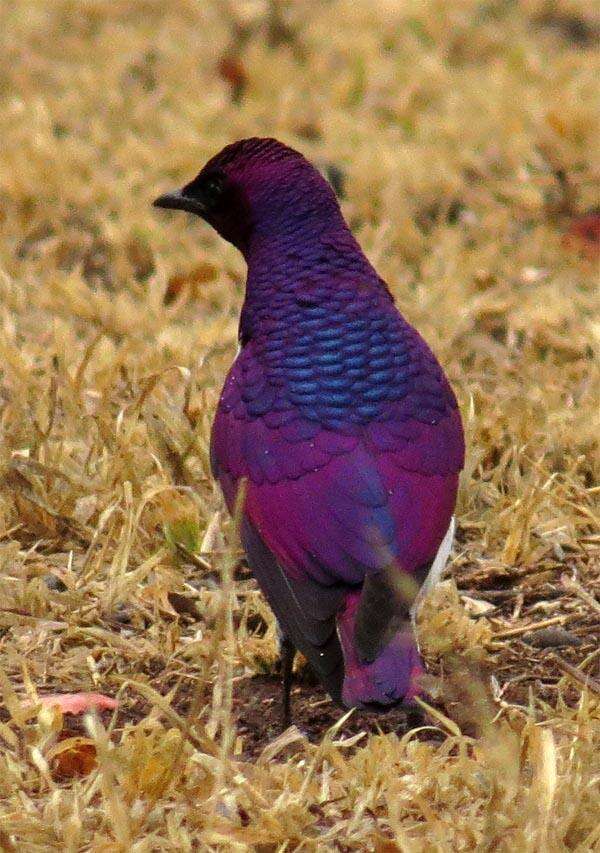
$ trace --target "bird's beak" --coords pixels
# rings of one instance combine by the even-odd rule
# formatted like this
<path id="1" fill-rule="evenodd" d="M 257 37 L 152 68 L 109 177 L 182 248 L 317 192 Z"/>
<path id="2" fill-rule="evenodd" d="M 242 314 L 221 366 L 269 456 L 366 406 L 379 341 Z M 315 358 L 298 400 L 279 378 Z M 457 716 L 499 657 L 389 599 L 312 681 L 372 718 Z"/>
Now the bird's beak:
<path id="1" fill-rule="evenodd" d="M 200 216 L 204 216 L 206 212 L 206 207 L 200 200 L 186 196 L 180 189 L 163 194 L 154 200 L 153 206 L 166 209 L 173 209 L 186 211 Z"/>

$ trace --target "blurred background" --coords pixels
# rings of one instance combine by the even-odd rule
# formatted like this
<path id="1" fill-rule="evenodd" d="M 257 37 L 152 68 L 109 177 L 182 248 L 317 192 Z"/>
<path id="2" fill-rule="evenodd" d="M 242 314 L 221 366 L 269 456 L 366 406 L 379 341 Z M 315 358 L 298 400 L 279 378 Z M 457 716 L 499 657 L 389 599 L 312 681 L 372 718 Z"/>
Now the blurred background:
<path id="1" fill-rule="evenodd" d="M 522 645 L 528 624 L 547 617 L 575 637 L 560 654 L 573 667 L 589 659 L 597 639 L 597 609 L 561 580 L 568 576 L 591 594 L 600 591 L 598 520 L 599 342 L 599 20 L 586 0 L 322 0 L 223 2 L 216 0 L 0 0 L 0 565 L 3 602 L 1 659 L 17 690 L 100 689 L 113 695 L 126 675 L 150 684 L 182 713 L 207 707 L 216 732 L 228 673 L 241 680 L 272 672 L 276 655 L 272 616 L 237 563 L 226 622 L 217 581 L 231 530 L 207 465 L 208 431 L 220 387 L 234 355 L 245 272 L 241 258 L 200 221 L 153 211 L 151 199 L 193 177 L 209 156 L 236 138 L 272 135 L 304 152 L 333 183 L 351 227 L 407 317 L 429 341 L 451 378 L 464 416 L 469 451 L 460 494 L 453 575 L 463 598 L 454 593 L 449 644 L 492 657 L 501 694 L 506 702 L 526 703 L 530 692 L 556 704 L 565 673 L 542 645 Z M 238 723 L 240 755 L 253 738 L 261 749 L 276 723 L 263 712 L 258 735 Z M 125 703 L 132 726 L 158 705 L 131 697 Z M 337 754 L 337 783 L 345 791 L 358 772 Z M 25 762 L 19 784 L 34 795 L 40 770 Z M 589 811 L 579 815 L 580 839 L 598 823 Z M 464 597 L 486 599 L 494 613 L 478 604 L 467 620 Z M 458 821 L 446 829 L 467 844 L 468 829 Z M 137 780 L 132 761 L 125 732 L 121 759 Z M 600 659 L 592 654 L 585 673 L 598 677 Z M 470 770 L 447 767 L 456 785 Z M 284 784 L 273 770 L 272 791 Z M 489 649 L 491 632 L 504 638 Z"/>

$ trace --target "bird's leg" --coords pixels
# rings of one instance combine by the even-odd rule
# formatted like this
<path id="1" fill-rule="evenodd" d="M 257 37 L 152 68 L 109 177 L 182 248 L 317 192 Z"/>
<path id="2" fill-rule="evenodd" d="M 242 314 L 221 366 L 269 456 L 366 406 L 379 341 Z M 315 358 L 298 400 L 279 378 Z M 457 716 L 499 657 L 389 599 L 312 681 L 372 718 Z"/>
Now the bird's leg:
<path id="1" fill-rule="evenodd" d="M 291 723 L 291 689 L 293 677 L 293 665 L 296 652 L 296 648 L 290 640 L 283 636 L 280 642 L 282 685 L 283 687 L 282 708 L 282 718 L 283 730 L 287 729 Z"/>

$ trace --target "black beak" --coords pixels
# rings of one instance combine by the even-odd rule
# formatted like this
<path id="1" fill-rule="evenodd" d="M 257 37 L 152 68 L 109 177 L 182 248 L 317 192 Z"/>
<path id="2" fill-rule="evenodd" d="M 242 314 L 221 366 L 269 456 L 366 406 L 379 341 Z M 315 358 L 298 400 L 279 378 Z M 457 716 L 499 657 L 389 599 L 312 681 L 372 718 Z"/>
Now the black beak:
<path id="1" fill-rule="evenodd" d="M 180 189 L 163 194 L 154 200 L 153 206 L 166 209 L 182 210 L 203 217 L 206 212 L 206 207 L 200 200 L 184 195 Z"/>

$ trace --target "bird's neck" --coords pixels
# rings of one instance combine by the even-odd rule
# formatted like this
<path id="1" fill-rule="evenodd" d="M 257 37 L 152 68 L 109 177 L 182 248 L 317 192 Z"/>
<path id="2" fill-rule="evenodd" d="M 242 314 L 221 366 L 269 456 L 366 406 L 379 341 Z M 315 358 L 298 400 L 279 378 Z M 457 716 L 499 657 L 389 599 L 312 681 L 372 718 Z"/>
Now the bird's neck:
<path id="1" fill-rule="evenodd" d="M 308 224 L 299 223 L 296 231 L 262 237 L 257 234 L 245 253 L 248 270 L 245 299 L 240 320 L 239 337 L 243 343 L 260 334 L 302 318 L 306 306 L 322 305 L 328 307 L 337 292 L 367 286 L 372 282 L 374 288 L 379 285 L 378 277 L 345 223 L 332 227 L 331 222 L 320 227 L 313 220 Z"/>
<path id="2" fill-rule="evenodd" d="M 290 316 L 288 310 L 277 310 L 293 303 L 327 304 L 336 290 L 368 286 L 381 287 L 380 280 L 340 215 L 339 221 L 318 222 L 313 218 L 307 222 L 296 222 L 296 228 L 269 235 L 255 234 L 244 252 L 248 267 L 245 299 L 240 328 L 241 339 L 248 338 L 261 317 L 268 316 L 271 321 Z"/>

